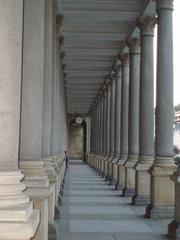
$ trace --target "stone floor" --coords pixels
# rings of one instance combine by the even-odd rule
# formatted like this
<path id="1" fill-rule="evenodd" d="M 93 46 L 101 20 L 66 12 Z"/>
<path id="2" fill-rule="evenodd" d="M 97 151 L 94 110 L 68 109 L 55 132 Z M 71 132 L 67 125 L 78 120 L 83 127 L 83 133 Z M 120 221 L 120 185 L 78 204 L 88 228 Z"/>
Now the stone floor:
<path id="1" fill-rule="evenodd" d="M 58 222 L 59 234 L 58 239 L 61 240 L 134 240 L 164 240 L 169 238 L 166 236 L 167 226 L 171 219 L 167 220 L 160 220 L 154 221 L 144 218 L 144 207 L 137 207 L 130 205 L 131 199 L 126 197 L 121 197 L 121 192 L 116 190 L 106 182 L 91 169 L 80 161 L 71 161 L 70 167 L 66 176 L 63 203 L 61 211 L 61 218 Z"/>

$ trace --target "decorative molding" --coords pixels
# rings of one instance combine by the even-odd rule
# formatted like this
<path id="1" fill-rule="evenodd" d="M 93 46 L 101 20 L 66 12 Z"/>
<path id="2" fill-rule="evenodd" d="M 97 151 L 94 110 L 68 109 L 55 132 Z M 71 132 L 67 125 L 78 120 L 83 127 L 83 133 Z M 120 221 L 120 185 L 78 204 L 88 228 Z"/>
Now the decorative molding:
<path id="1" fill-rule="evenodd" d="M 127 40 L 127 44 L 130 50 L 131 55 L 132 54 L 136 53 L 140 53 L 140 39 L 138 38 L 128 38 Z"/>
<path id="2" fill-rule="evenodd" d="M 146 16 L 139 18 L 137 21 L 137 25 L 138 27 L 141 31 L 141 35 L 145 35 L 147 34 L 154 35 L 154 29 L 157 22 L 157 18 L 153 16 Z"/>

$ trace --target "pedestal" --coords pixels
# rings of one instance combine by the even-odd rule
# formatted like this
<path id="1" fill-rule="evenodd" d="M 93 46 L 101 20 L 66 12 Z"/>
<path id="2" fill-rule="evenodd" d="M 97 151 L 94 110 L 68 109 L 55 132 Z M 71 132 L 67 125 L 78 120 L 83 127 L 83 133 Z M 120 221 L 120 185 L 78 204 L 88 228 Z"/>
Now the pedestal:
<path id="1" fill-rule="evenodd" d="M 175 166 L 173 165 L 169 165 L 169 166 L 164 164 L 164 167 L 163 165 L 161 166 L 155 165 L 150 168 L 149 172 L 151 175 L 151 187 L 150 191 L 151 191 L 150 195 L 151 195 L 150 203 L 146 210 L 146 216 L 149 218 L 170 218 L 174 217 L 174 183 L 170 178 L 170 177 L 173 173 L 175 170 Z"/>
<path id="2" fill-rule="evenodd" d="M 150 175 L 148 172 L 149 168 L 151 167 L 152 163 L 151 164 L 147 164 L 146 162 L 142 163 L 137 163 L 137 166 L 135 167 L 136 173 L 136 177 L 135 175 L 136 181 L 135 179 L 136 184 L 135 189 L 135 194 L 132 198 L 132 204 L 135 205 L 148 205 L 150 202 Z"/>
<path id="3" fill-rule="evenodd" d="M 137 156 L 129 155 L 128 158 L 127 162 L 125 164 L 125 189 L 123 191 L 123 195 L 128 197 L 132 197 L 135 193 L 135 170 L 134 168 L 137 161 Z"/>
<path id="4" fill-rule="evenodd" d="M 33 204 L 27 196 L 23 192 L 27 186 L 20 182 L 23 176 L 20 172 L 0 172 L 0 190 L 1 188 L 0 195 L 1 199 L 0 204 L 0 239 L 7 240 L 17 240 L 21 239 L 26 240 L 30 240 L 34 236 L 36 231 L 39 224 L 39 210 L 33 210 Z"/>
<path id="5" fill-rule="evenodd" d="M 118 182 L 116 186 L 117 191 L 118 190 L 120 190 L 124 191 L 126 186 L 126 181 L 125 183 L 126 176 L 125 171 L 126 173 L 126 169 L 124 165 L 127 159 L 127 155 L 124 155 L 123 157 L 122 155 L 118 163 Z"/>

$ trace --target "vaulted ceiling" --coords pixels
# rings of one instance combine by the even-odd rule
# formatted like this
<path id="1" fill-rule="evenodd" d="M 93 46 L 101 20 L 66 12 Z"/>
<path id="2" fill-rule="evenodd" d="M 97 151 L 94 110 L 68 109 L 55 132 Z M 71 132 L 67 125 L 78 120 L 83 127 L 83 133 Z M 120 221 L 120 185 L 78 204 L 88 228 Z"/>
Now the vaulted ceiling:
<path id="1" fill-rule="evenodd" d="M 64 59 L 65 67 L 65 77 L 67 88 L 67 99 L 68 113 L 74 114 L 75 113 L 86 114 L 89 110 L 93 102 L 97 95 L 101 85 L 107 78 L 107 75 L 111 72 L 112 66 L 116 63 L 118 54 L 123 51 L 127 37 L 131 36 L 135 28 L 137 18 L 140 17 L 152 2 L 148 0 L 62 0 L 61 4 L 61 8 L 64 19 L 63 23 L 64 37 L 64 47 L 65 55 Z"/>

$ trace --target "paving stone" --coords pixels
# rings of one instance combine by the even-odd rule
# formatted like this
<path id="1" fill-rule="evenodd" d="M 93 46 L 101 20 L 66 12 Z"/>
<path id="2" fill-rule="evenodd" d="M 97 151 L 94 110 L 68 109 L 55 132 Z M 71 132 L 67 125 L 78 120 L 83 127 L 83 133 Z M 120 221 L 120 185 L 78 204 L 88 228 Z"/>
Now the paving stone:
<path id="1" fill-rule="evenodd" d="M 110 185 L 106 182 L 90 168 L 81 161 L 71 161 L 70 164 L 71 164 L 66 176 L 66 180 L 64 188 L 64 195 L 62 199 L 61 215 L 61 219 L 57 220 L 58 226 L 58 239 L 61 240 L 163 240 L 167 239 L 166 233 L 167 231 L 167 226 L 171 219 L 167 220 L 158 220 L 152 221 L 151 219 L 147 219 L 143 217 L 145 211 L 144 207 L 131 206 L 131 198 L 123 197 L 121 196 L 121 191 L 115 191 L 113 186 Z"/>

